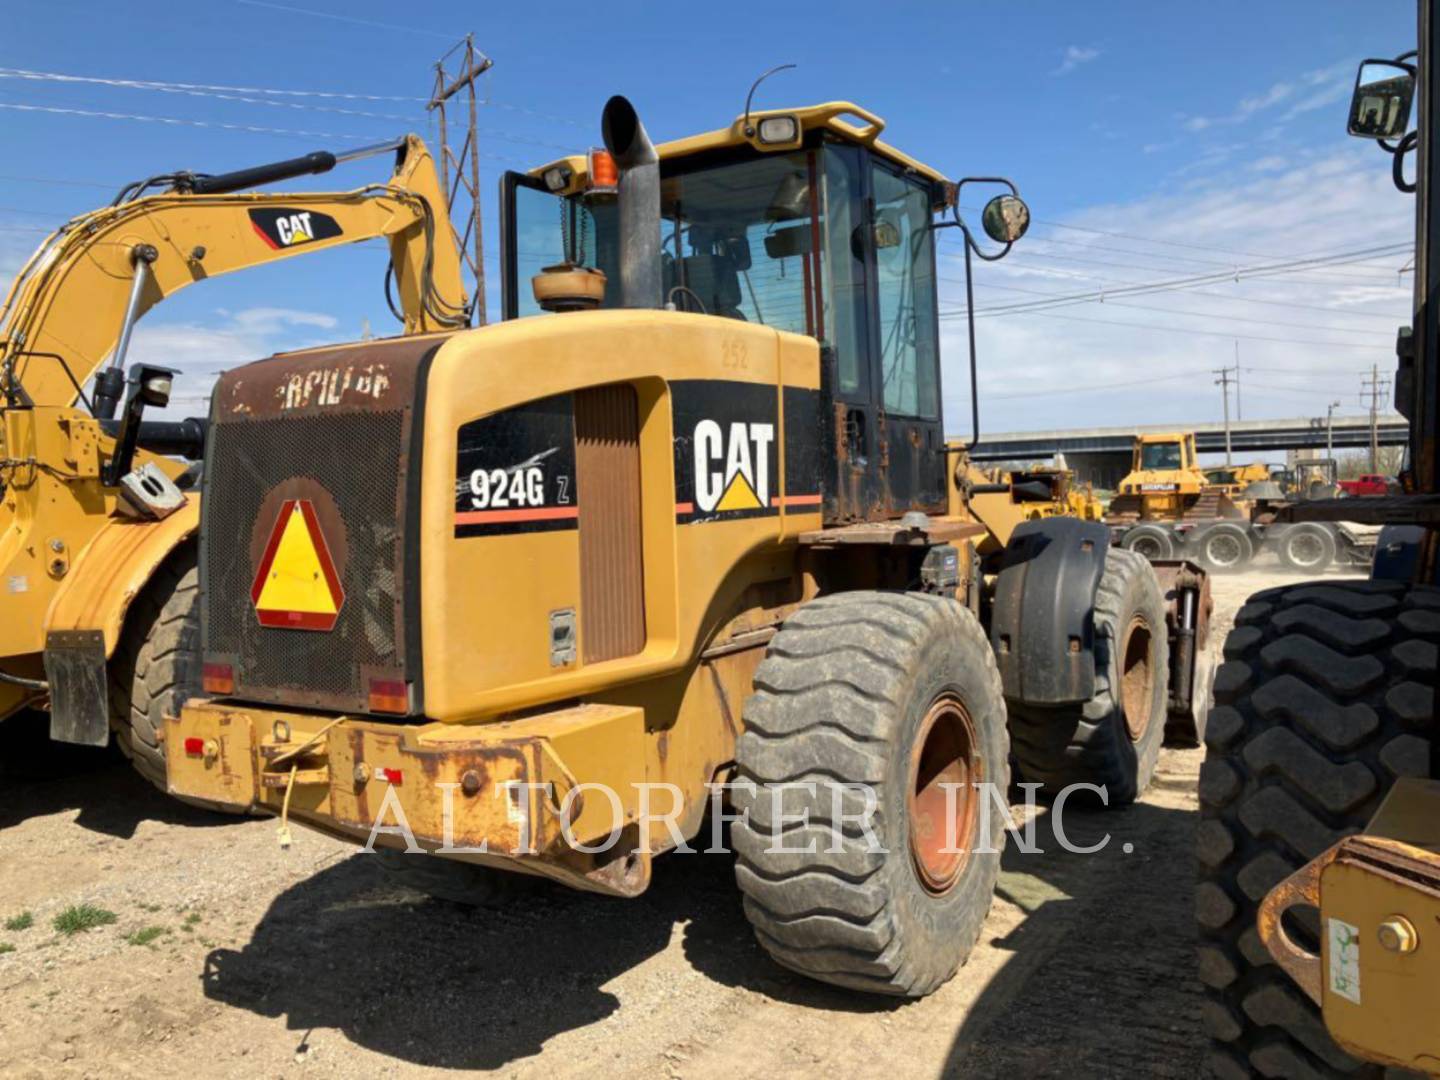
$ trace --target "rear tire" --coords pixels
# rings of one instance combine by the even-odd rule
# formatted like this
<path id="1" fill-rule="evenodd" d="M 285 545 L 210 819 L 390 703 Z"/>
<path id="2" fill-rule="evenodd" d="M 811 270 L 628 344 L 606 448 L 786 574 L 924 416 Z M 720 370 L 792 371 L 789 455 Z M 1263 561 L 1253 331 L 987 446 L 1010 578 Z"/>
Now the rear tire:
<path id="1" fill-rule="evenodd" d="M 1141 524 L 1133 527 L 1125 532 L 1120 541 L 1121 548 L 1135 552 L 1149 561 L 1174 559 L 1175 548 L 1171 535 L 1165 528 L 1151 524 Z"/>
<path id="2" fill-rule="evenodd" d="M 167 770 L 164 745 L 164 717 L 177 715 L 185 700 L 200 693 L 201 654 L 195 545 L 189 542 L 174 552 L 155 574 L 127 613 L 121 639 L 107 669 L 112 727 L 117 745 L 138 772 L 162 792 L 167 792 Z M 181 797 L 188 804 L 227 814 L 245 813 L 244 808 Z"/>
<path id="3" fill-rule="evenodd" d="M 1168 694 L 1168 643 L 1164 601 L 1152 568 L 1137 552 L 1110 548 L 1098 588 L 1094 612 L 1095 694 L 1086 703 L 1053 707 L 1007 702 L 1013 753 L 1023 780 L 1041 783 L 1052 797 L 1071 784 L 1090 783 L 1105 786 L 1110 806 L 1132 803 L 1151 781 L 1164 737 Z M 1143 628 L 1146 639 L 1137 638 L 1137 628 Z"/>
<path id="4" fill-rule="evenodd" d="M 1201 1014 L 1212 1043 L 1211 1067 L 1219 1076 L 1382 1076 L 1383 1068 L 1357 1062 L 1333 1044 L 1318 1009 L 1273 962 L 1255 931 L 1258 907 L 1272 887 L 1337 841 L 1364 828 L 1397 775 L 1429 775 L 1434 709 L 1435 642 L 1440 636 L 1440 587 L 1408 587 L 1397 582 L 1340 581 L 1307 583 L 1258 592 L 1239 611 L 1214 682 L 1216 705 L 1210 715 L 1199 787 L 1201 820 L 1197 836 L 1200 977 L 1208 997 Z M 1314 934 L 1301 918 L 1296 932 Z"/>
<path id="5" fill-rule="evenodd" d="M 735 807 L 747 815 L 731 827 L 744 908 L 760 943 L 779 964 L 821 981 L 870 992 L 921 997 L 942 986 L 970 954 L 991 904 L 1004 838 L 1003 814 L 990 814 L 990 836 L 980 837 L 981 801 L 1008 789 L 1007 741 L 1002 688 L 991 648 L 975 616 L 953 600 L 927 594 L 862 591 L 821 597 L 794 613 L 771 642 L 744 710 L 745 730 L 735 747 L 740 779 L 756 786 L 732 791 Z M 872 846 L 859 822 L 835 817 L 863 812 L 866 806 L 860 784 L 875 791 Z M 957 784 L 952 819 L 940 783 Z M 952 820 L 958 854 L 941 853 Z M 815 791 L 767 786 L 814 782 Z"/>
<path id="6" fill-rule="evenodd" d="M 1233 523 L 1221 522 L 1204 529 L 1193 542 L 1199 564 L 1209 573 L 1233 573 L 1244 569 L 1254 556 L 1254 546 L 1249 532 L 1244 528 Z"/>
<path id="7" fill-rule="evenodd" d="M 1278 554 L 1283 564 L 1290 569 L 1306 573 L 1323 573 L 1336 559 L 1336 539 L 1333 533 L 1318 523 L 1300 523 L 1285 529 L 1276 540 Z"/>

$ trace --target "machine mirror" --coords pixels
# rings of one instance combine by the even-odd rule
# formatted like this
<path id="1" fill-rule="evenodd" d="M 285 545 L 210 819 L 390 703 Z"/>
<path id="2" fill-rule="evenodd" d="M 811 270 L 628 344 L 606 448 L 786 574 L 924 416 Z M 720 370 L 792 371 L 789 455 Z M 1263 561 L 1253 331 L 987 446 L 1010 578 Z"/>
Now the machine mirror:
<path id="1" fill-rule="evenodd" d="M 1030 213 L 1025 201 L 1012 194 L 1002 194 L 991 199 L 982 210 L 982 225 L 986 234 L 997 243 L 1010 244 L 1020 239 L 1026 232 L 1030 223 Z"/>
<path id="2" fill-rule="evenodd" d="M 1414 73 L 1404 65 L 1390 61 L 1367 60 L 1359 66 L 1348 122 L 1348 133 L 1354 136 L 1376 139 L 1394 139 L 1403 136 L 1408 129 L 1415 86 Z"/>

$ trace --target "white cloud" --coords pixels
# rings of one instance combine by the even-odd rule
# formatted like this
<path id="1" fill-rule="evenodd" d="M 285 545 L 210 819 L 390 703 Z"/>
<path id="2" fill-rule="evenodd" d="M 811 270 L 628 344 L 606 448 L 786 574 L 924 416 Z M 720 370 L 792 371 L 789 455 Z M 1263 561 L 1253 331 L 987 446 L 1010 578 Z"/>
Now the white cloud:
<path id="1" fill-rule="evenodd" d="M 1101 50 L 1093 47 L 1085 47 L 1070 45 L 1064 51 L 1060 65 L 1051 72 L 1053 76 L 1063 76 L 1072 72 L 1082 65 L 1093 61 L 1101 55 Z"/>
<path id="2" fill-rule="evenodd" d="M 231 312 L 220 308 L 213 322 L 188 321 L 176 322 L 142 320 L 135 330 L 128 361 L 142 361 L 174 368 L 180 372 L 171 406 L 156 417 L 174 417 L 203 414 L 208 406 L 207 398 L 217 376 L 226 369 L 263 358 L 276 352 L 315 346 L 333 340 L 334 335 L 318 335 L 314 332 L 336 329 L 339 321 L 328 314 L 294 309 L 257 307 Z"/>
<path id="3" fill-rule="evenodd" d="M 1403 253 L 1294 274 L 1209 284 L 1198 290 L 1178 290 L 977 319 L 982 432 L 1220 420 L 1222 400 L 1209 372 L 1233 362 L 1238 338 L 1244 417 L 1321 416 L 1332 399 L 1358 412 L 1359 373 L 1374 363 L 1392 369 L 1395 328 L 1409 321 L 1412 277 L 1395 273 L 1409 258 Z M 1319 252 L 1340 252 L 1411 240 L 1413 199 L 1392 189 L 1387 159 L 1367 146 L 1341 144 L 1330 153 L 1262 158 L 1246 173 L 1223 167 L 1148 197 L 1061 214 L 1036 206 L 1037 227 L 1000 263 L 976 265 L 977 310 L 1043 299 L 1033 294 L 1068 295 L 1261 265 Z M 947 432 L 964 436 L 970 427 L 965 319 L 942 319 Z M 964 312 L 963 271 L 957 261 L 944 260 L 941 312 Z M 1051 217 L 1099 231 L 1093 233 L 1047 228 L 1042 222 Z M 1131 387 L 1086 392 L 1087 387 L 1114 381 Z M 947 238 L 941 250 L 958 251 Z"/>

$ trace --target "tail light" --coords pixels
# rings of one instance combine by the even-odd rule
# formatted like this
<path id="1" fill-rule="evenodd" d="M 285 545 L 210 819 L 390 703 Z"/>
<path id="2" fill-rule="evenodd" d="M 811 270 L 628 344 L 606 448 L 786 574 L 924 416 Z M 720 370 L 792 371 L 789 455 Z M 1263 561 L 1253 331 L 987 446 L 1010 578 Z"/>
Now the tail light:
<path id="1" fill-rule="evenodd" d="M 409 710 L 408 689 L 405 681 L 371 678 L 368 684 L 368 704 L 371 712 L 406 714 Z"/>
<path id="2" fill-rule="evenodd" d="M 191 737 L 184 738 L 183 748 L 186 756 L 198 757 L 203 755 L 204 751 L 204 741 L 201 737 Z"/>
<path id="3" fill-rule="evenodd" d="M 203 665 L 202 674 L 202 686 L 205 693 L 218 694 L 230 694 L 234 692 L 235 685 L 233 665 L 223 663 L 212 663 L 208 662 Z"/>

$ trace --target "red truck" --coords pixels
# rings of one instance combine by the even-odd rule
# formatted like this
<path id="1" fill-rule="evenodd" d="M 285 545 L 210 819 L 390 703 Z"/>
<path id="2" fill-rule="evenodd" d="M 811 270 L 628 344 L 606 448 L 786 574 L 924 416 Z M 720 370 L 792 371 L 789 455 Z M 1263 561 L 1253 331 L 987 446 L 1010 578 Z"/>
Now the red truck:
<path id="1" fill-rule="evenodd" d="M 1397 483 L 1393 478 L 1378 474 L 1364 474 L 1354 480 L 1339 480 L 1339 486 L 1348 496 L 1359 496 L 1388 495 L 1397 489 Z"/>

